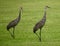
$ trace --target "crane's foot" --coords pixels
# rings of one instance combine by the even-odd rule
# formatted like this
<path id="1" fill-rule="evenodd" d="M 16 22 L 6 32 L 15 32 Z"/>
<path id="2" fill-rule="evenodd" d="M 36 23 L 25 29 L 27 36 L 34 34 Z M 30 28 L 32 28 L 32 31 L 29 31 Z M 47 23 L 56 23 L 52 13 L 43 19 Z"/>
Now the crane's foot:
<path id="1" fill-rule="evenodd" d="M 15 36 L 13 35 L 11 35 L 14 40 L 15 38 Z"/>
<path id="2" fill-rule="evenodd" d="M 15 36 L 13 34 L 13 39 L 15 39 Z"/>
<path id="3" fill-rule="evenodd" d="M 39 38 L 40 43 L 41 42 L 41 38 Z"/>

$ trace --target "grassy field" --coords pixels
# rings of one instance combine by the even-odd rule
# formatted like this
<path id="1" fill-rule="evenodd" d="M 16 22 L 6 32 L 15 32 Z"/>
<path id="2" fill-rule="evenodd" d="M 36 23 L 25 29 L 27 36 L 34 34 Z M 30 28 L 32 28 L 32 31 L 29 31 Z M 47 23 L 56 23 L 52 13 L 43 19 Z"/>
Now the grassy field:
<path id="1" fill-rule="evenodd" d="M 60 46 L 60 0 L 0 0 L 0 46 Z M 44 7 L 47 5 L 51 7 L 51 8 L 47 10 L 47 20 L 45 25 L 43 29 L 42 30 L 42 42 L 39 42 L 39 40 L 37 36 L 33 33 L 33 28 L 36 23 L 42 19 L 44 12 Z M 23 13 L 21 17 L 22 17 L 20 22 L 16 27 L 15 32 L 15 36 L 16 38 L 15 39 L 11 38 L 11 37 L 9 33 L 6 29 L 7 24 L 11 21 L 15 19 L 18 15 L 19 13 L 19 7 L 22 6 L 23 8 Z M 12 31 L 12 29 L 9 30 Z M 39 31 L 36 32 L 39 33 Z"/>

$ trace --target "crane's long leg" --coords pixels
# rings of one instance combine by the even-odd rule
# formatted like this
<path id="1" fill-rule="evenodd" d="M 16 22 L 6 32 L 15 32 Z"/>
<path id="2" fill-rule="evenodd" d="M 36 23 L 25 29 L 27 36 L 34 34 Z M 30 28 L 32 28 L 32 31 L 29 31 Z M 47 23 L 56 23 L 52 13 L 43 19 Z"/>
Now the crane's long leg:
<path id="1" fill-rule="evenodd" d="M 36 33 L 35 33 L 38 37 L 39 38 L 40 38 L 38 34 Z"/>
<path id="2" fill-rule="evenodd" d="M 15 32 L 15 27 L 13 27 L 13 37 L 15 40 L 15 35 L 14 30 Z"/>
<path id="3" fill-rule="evenodd" d="M 39 39 L 41 43 L 41 28 L 39 34 L 40 34 L 40 38 Z"/>
<path id="4" fill-rule="evenodd" d="M 11 35 L 13 37 L 12 33 L 9 31 L 9 32 Z"/>

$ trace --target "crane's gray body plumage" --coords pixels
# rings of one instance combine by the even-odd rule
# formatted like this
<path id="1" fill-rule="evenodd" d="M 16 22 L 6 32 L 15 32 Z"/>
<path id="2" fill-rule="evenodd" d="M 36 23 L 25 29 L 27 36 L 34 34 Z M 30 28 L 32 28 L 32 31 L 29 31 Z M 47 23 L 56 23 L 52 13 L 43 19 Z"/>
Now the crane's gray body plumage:
<path id="1" fill-rule="evenodd" d="M 7 26 L 7 29 L 10 33 L 13 38 L 15 37 L 13 35 L 14 35 L 14 31 L 15 27 L 19 22 L 21 18 L 21 12 L 22 8 L 20 8 L 19 12 L 19 16 L 14 20 L 10 22 Z M 11 28 L 13 28 L 13 34 L 12 36 L 12 33 L 8 30 Z"/>
<path id="2" fill-rule="evenodd" d="M 47 5 L 44 10 L 44 15 L 42 19 L 34 26 L 33 31 L 38 37 L 39 37 L 37 33 L 36 32 L 39 28 L 40 30 L 40 38 L 39 38 L 41 42 L 41 30 L 45 24 L 46 20 L 46 12 L 47 8 L 49 8 Z"/>
<path id="3" fill-rule="evenodd" d="M 39 29 L 43 29 L 41 28 L 45 25 L 46 19 L 46 12 L 45 10 L 43 18 L 35 25 L 33 29 L 34 33 Z"/>
<path id="4" fill-rule="evenodd" d="M 22 12 L 20 12 L 18 17 L 14 20 L 10 22 L 7 26 L 7 30 L 9 31 L 9 29 L 13 27 L 14 28 L 19 22 L 21 18 L 21 14 L 20 13 Z"/>

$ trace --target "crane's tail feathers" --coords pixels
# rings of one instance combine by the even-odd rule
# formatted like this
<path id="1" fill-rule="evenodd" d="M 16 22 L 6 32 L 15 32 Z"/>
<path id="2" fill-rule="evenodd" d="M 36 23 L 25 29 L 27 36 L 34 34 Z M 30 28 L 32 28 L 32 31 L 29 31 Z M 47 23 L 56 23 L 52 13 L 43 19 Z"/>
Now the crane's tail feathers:
<path id="1" fill-rule="evenodd" d="M 7 31 L 9 31 L 8 25 L 7 27 Z"/>
<path id="2" fill-rule="evenodd" d="M 8 31 L 9 31 L 8 27 L 7 30 Z"/>
<path id="3" fill-rule="evenodd" d="M 34 28 L 33 32 L 36 33 L 36 30 Z"/>

